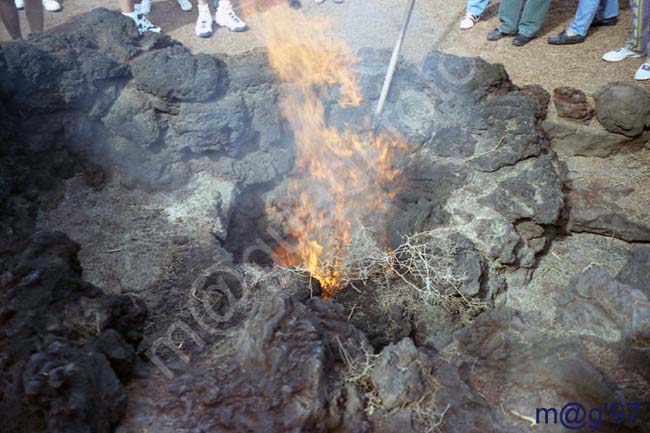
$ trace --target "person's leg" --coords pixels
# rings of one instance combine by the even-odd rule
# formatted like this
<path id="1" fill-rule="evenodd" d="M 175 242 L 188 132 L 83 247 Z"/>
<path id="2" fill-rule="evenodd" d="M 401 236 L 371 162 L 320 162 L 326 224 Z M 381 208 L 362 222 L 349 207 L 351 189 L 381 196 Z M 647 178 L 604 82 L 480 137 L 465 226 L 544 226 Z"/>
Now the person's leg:
<path id="1" fill-rule="evenodd" d="M 15 40 L 22 37 L 17 9 L 15 5 L 14 0 L 0 0 L 0 18 L 11 37 Z"/>
<path id="2" fill-rule="evenodd" d="M 31 32 L 42 32 L 44 27 L 43 18 L 43 7 L 42 0 L 25 0 L 25 11 L 30 28 Z"/>
<path id="3" fill-rule="evenodd" d="M 528 38 L 535 37 L 541 28 L 550 6 L 550 0 L 528 0 L 524 8 L 519 24 L 518 33 Z"/>
<path id="4" fill-rule="evenodd" d="M 247 30 L 248 28 L 245 22 L 238 17 L 234 11 L 230 0 L 214 0 L 216 12 L 215 13 L 215 21 L 219 26 L 226 27 L 231 31 L 240 32 Z"/>
<path id="5" fill-rule="evenodd" d="M 211 13 L 209 7 L 208 0 L 198 0 L 198 14 L 196 23 L 195 28 L 195 34 L 199 37 L 206 38 L 212 36 L 212 25 L 213 21 Z"/>
<path id="6" fill-rule="evenodd" d="M 498 27 L 498 31 L 505 34 L 514 34 L 518 32 L 520 12 L 524 0 L 504 0 L 500 1 L 499 14 L 500 23 Z"/>
<path id="7" fill-rule="evenodd" d="M 648 47 L 643 45 L 643 10 L 648 7 L 648 2 L 643 0 L 630 0 L 630 6 L 632 17 L 632 29 L 631 36 L 626 46 L 606 53 L 603 55 L 602 59 L 608 62 L 619 62 L 631 58 L 636 58 L 641 57 Z M 647 17 L 646 19 L 646 27 L 647 25 Z"/>
<path id="8" fill-rule="evenodd" d="M 153 24 L 147 17 L 147 16 L 140 12 L 135 10 L 135 4 L 134 0 L 119 0 L 120 7 L 122 14 L 132 19 L 135 23 L 138 31 L 141 35 L 147 32 L 161 33 L 161 28 Z"/>
<path id="9" fill-rule="evenodd" d="M 601 6 L 597 15 L 599 19 L 604 20 L 609 20 L 619 16 L 619 0 L 601 0 Z"/>
<path id="10" fill-rule="evenodd" d="M 647 7 L 648 2 L 644 0 L 631 0 L 630 3 L 632 15 L 632 32 L 630 40 L 629 49 L 640 54 L 644 54 L 647 49 L 647 44 L 643 44 L 647 37 L 644 33 L 647 33 L 644 24 L 644 16 L 644 12 Z"/>
<path id="11" fill-rule="evenodd" d="M 642 0 L 641 3 L 642 17 L 641 21 L 642 31 L 641 42 L 643 50 L 642 53 L 648 56 L 645 61 L 636 72 L 634 76 L 635 80 L 641 80 L 643 81 L 650 80 L 650 0 Z"/>
<path id="12" fill-rule="evenodd" d="M 478 17 L 482 16 L 489 4 L 489 0 L 468 0 L 467 5 L 466 12 L 475 16 Z"/>
<path id="13" fill-rule="evenodd" d="M 578 6 L 575 17 L 568 30 L 569 35 L 575 35 L 586 36 L 593 20 L 596 16 L 601 5 L 600 0 L 580 0 Z"/>

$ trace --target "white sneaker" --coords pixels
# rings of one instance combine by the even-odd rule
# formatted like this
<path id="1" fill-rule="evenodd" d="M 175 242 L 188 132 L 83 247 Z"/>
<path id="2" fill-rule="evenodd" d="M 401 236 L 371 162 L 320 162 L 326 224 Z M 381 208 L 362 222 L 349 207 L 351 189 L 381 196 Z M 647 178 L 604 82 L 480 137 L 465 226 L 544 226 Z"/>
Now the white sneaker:
<path id="1" fill-rule="evenodd" d="M 628 58 L 636 58 L 641 57 L 641 54 L 637 52 L 631 50 L 626 47 L 624 47 L 616 50 L 610 51 L 604 54 L 602 57 L 603 60 L 609 62 L 619 62 L 624 60 Z"/>
<path id="2" fill-rule="evenodd" d="M 460 22 L 460 29 L 463 30 L 471 29 L 480 19 L 480 17 L 474 15 L 469 13 L 468 12 Z"/>
<path id="3" fill-rule="evenodd" d="M 62 8 L 59 2 L 55 0 L 42 0 L 42 3 L 45 9 L 50 12 L 57 12 L 61 11 Z"/>
<path id="4" fill-rule="evenodd" d="M 178 3 L 180 7 L 183 11 L 191 11 L 193 7 L 192 4 L 189 0 L 177 0 Z"/>
<path id="5" fill-rule="evenodd" d="M 23 10 L 25 5 L 24 4 L 24 0 L 15 0 L 15 5 L 18 10 Z"/>
<path id="6" fill-rule="evenodd" d="M 141 13 L 145 15 L 149 15 L 151 11 L 151 0 L 142 0 L 139 6 L 139 10 Z M 138 6 L 137 4 L 136 7 Z"/>
<path id="7" fill-rule="evenodd" d="M 642 64 L 636 72 L 634 77 L 636 81 L 637 80 L 641 81 L 646 80 L 650 80 L 650 60 L 646 61 L 648 62 Z"/>
<path id="8" fill-rule="evenodd" d="M 231 0 L 219 0 L 219 4 L 217 10 L 215 14 L 215 21 L 219 26 L 226 27 L 231 31 L 236 32 L 241 32 L 247 30 L 247 26 L 245 22 L 240 19 L 235 13 L 232 8 Z"/>
<path id="9" fill-rule="evenodd" d="M 208 5 L 198 5 L 198 15 L 195 27 L 195 33 L 198 37 L 207 38 L 211 36 L 213 32 L 212 29 L 212 17 Z"/>
<path id="10" fill-rule="evenodd" d="M 327 0 L 315 0 L 316 5 L 317 4 L 321 4 L 325 2 Z"/>
<path id="11" fill-rule="evenodd" d="M 146 15 L 142 14 L 138 7 L 135 12 L 131 13 L 121 13 L 124 15 L 134 20 L 139 33 L 142 35 L 146 32 L 161 33 L 161 28 L 155 25 L 148 19 Z"/>

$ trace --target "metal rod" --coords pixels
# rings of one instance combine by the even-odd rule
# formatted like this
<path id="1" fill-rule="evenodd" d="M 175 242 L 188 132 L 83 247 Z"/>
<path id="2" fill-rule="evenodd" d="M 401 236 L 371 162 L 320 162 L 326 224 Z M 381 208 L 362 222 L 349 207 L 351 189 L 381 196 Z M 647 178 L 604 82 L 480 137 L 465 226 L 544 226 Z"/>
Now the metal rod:
<path id="1" fill-rule="evenodd" d="M 402 46 L 415 4 L 415 0 L 409 0 L 407 8 L 399 36 L 393 51 L 378 103 L 374 114 L 373 123 L 373 128 L 377 128 L 380 122 L 384 106 L 390 89 Z"/>

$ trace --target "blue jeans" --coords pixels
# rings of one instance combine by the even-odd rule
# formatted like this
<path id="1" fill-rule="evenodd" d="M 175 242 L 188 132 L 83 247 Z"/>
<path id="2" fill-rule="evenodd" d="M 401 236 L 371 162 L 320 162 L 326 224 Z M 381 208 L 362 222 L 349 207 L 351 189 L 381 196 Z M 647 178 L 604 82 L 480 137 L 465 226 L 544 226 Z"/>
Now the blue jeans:
<path id="1" fill-rule="evenodd" d="M 467 12 L 475 16 L 480 17 L 485 11 L 490 1 L 488 0 L 468 0 L 467 5 Z"/>
<path id="2" fill-rule="evenodd" d="M 582 36 L 586 36 L 593 20 L 597 16 L 601 19 L 608 19 L 618 16 L 619 6 L 618 0 L 580 0 L 574 20 L 570 27 L 570 31 Z"/>

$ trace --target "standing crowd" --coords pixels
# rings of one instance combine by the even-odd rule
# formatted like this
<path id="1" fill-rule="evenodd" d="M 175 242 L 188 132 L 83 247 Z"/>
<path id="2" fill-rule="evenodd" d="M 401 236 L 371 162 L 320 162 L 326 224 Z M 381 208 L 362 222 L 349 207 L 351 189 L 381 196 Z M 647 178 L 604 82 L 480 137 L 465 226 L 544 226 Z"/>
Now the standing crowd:
<path id="1" fill-rule="evenodd" d="M 551 0 L 499 0 L 499 26 L 487 34 L 488 41 L 496 41 L 509 36 L 513 37 L 513 46 L 524 46 L 536 37 L 542 26 L 550 6 Z M 638 69 L 634 76 L 635 80 L 650 80 L 650 0 L 629 0 L 632 13 L 631 37 L 625 46 L 603 54 L 602 59 L 607 62 L 618 62 L 635 58 L 646 57 L 645 61 Z M 581 44 L 586 38 L 591 27 L 604 26 L 613 26 L 618 23 L 619 5 L 618 0 L 580 0 L 575 16 L 570 26 L 558 34 L 548 37 L 548 43 L 554 45 Z M 491 0 L 468 0 L 466 14 L 460 22 L 460 29 L 467 30 L 473 28 L 487 9 Z"/>
<path id="2" fill-rule="evenodd" d="M 496 41 L 509 36 L 513 37 L 513 46 L 524 46 L 536 37 L 542 27 L 550 6 L 551 0 L 499 0 L 499 26 L 487 34 L 488 41 Z M 626 45 L 618 49 L 605 53 L 602 58 L 608 62 L 618 62 L 635 58 L 646 57 L 645 61 L 636 72 L 635 80 L 650 80 L 650 0 L 629 0 L 632 12 L 631 36 Z M 579 0 L 579 5 L 571 25 L 560 33 L 549 37 L 547 43 L 555 45 L 577 44 L 583 42 L 587 36 L 590 27 L 603 26 L 613 26 L 618 23 L 619 5 L 618 0 Z M 43 10 L 54 12 L 61 11 L 61 4 L 56 0 L 0 0 L 0 17 L 12 38 L 17 39 L 22 37 L 17 11 L 24 9 L 32 32 L 43 32 Z M 234 32 L 241 32 L 247 30 L 247 25 L 234 11 L 231 0 L 213 0 L 214 16 L 210 10 L 209 0 L 197 0 L 198 10 L 194 33 L 199 37 L 206 38 L 213 34 L 213 23 L 220 27 L 225 27 Z M 119 0 L 120 9 L 125 16 L 133 19 L 139 32 L 161 32 L 161 28 L 152 23 L 148 17 L 151 10 L 151 0 L 140 0 L 140 4 L 133 0 Z M 489 6 L 490 0 L 467 0 L 466 13 L 460 23 L 460 29 L 467 30 L 473 28 Z M 191 11 L 193 6 L 190 0 L 176 0 L 183 11 Z M 294 4 L 299 0 L 288 0 L 290 4 Z M 326 0 L 314 0 L 319 5 Z M 344 0 L 332 0 L 341 4 Z"/>

